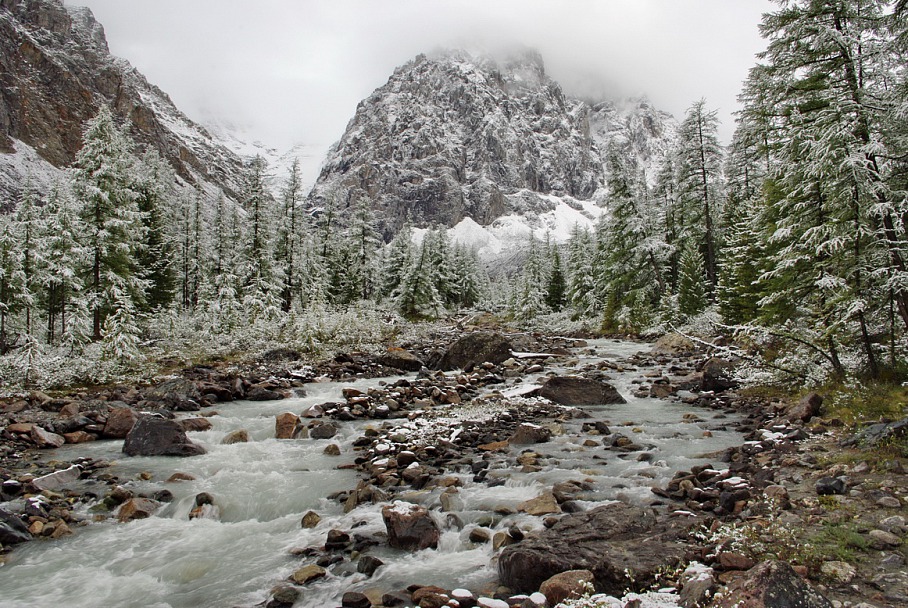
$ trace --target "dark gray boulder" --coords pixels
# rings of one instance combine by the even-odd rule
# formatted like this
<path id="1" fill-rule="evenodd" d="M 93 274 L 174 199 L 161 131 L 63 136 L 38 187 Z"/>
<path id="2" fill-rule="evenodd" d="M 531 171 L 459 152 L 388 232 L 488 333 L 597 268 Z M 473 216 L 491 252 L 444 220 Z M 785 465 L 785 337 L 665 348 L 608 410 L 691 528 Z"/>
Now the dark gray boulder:
<path id="1" fill-rule="evenodd" d="M 122 451 L 129 456 L 192 456 L 206 453 L 205 449 L 189 440 L 184 429 L 178 422 L 151 416 L 146 416 L 140 418 L 126 437 Z"/>
<path id="2" fill-rule="evenodd" d="M 574 570 L 588 570 L 593 573 L 597 589 L 606 593 L 622 595 L 628 588 L 643 589 L 655 582 L 660 571 L 682 562 L 686 557 L 687 527 L 680 524 L 658 521 L 654 511 L 619 503 L 599 507 L 585 512 L 566 515 L 552 527 L 504 549 L 500 557 L 498 570 L 501 584 L 520 592 L 536 591 L 542 583 L 558 573 Z"/>
<path id="3" fill-rule="evenodd" d="M 0 545 L 10 545 L 30 541 L 32 537 L 23 521 L 18 516 L 3 509 L 0 509 Z"/>
<path id="4" fill-rule="evenodd" d="M 512 345 L 506 338 L 499 334 L 486 332 L 475 332 L 461 337 L 452 344 L 444 353 L 436 365 L 436 369 L 445 370 L 463 369 L 467 370 L 485 362 L 500 364 L 512 356 Z"/>
<path id="5" fill-rule="evenodd" d="M 626 403 L 625 398 L 610 384 L 596 380 L 572 376 L 558 376 L 548 379 L 539 392 L 541 396 L 561 405 L 574 406 L 612 404 Z"/>

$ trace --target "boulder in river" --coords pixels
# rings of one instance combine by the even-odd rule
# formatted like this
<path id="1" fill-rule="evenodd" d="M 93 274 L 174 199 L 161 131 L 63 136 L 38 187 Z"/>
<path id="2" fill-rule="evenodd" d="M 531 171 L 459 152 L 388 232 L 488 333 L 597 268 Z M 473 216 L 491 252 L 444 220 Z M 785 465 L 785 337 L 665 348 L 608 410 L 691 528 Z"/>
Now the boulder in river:
<path id="1" fill-rule="evenodd" d="M 338 427 L 334 424 L 330 422 L 325 422 L 320 424 L 314 424 L 309 430 L 309 436 L 313 439 L 329 439 L 335 436 L 338 431 Z"/>
<path id="2" fill-rule="evenodd" d="M 721 595 L 710 605 L 716 608 L 748 607 L 746 608 L 774 608 L 784 606 L 796 606 L 800 608 L 832 608 L 831 602 L 804 581 L 787 563 L 778 561 L 766 561 L 757 565 L 735 579 Z"/>
<path id="3" fill-rule="evenodd" d="M 584 512 L 565 515 L 550 528 L 504 549 L 500 557 L 498 569 L 501 583 L 517 591 L 536 591 L 545 580 L 559 573 L 571 570 L 588 570 L 593 573 L 597 589 L 606 593 L 622 595 L 629 587 L 644 588 L 655 582 L 660 572 L 681 562 L 686 556 L 687 529 L 675 520 L 659 522 L 654 511 L 621 503 L 613 503 Z"/>
<path id="4" fill-rule="evenodd" d="M 394 548 L 405 550 L 420 550 L 428 548 L 437 548 L 440 535 L 440 529 L 427 509 L 421 506 L 396 500 L 392 505 L 385 506 L 382 510 L 382 515 L 387 531 L 389 545 Z"/>
<path id="5" fill-rule="evenodd" d="M 128 500 L 121 505 L 117 513 L 117 518 L 122 522 L 126 522 L 138 519 L 142 519 L 150 517 L 162 504 L 154 500 L 147 498 L 136 497 Z"/>
<path id="6" fill-rule="evenodd" d="M 540 390 L 539 395 L 561 405 L 574 406 L 612 404 L 626 403 L 624 397 L 610 384 L 597 380 L 574 376 L 556 376 L 547 380 Z"/>
<path id="7" fill-rule="evenodd" d="M 205 449 L 189 440 L 181 425 L 176 421 L 164 419 L 153 416 L 144 416 L 139 419 L 124 441 L 123 452 L 130 456 L 191 456 L 205 454 Z"/>
<path id="8" fill-rule="evenodd" d="M 485 362 L 500 364 L 512 356 L 512 345 L 506 338 L 499 334 L 486 332 L 476 332 L 461 337 L 450 346 L 442 356 L 435 367 L 442 370 L 462 369 L 467 370 Z"/>
<path id="9" fill-rule="evenodd" d="M 11 545 L 29 541 L 32 537 L 26 525 L 18 516 L 3 509 L 0 509 L 0 545 Z"/>
<path id="10" fill-rule="evenodd" d="M 245 443 L 249 441 L 249 437 L 247 429 L 239 429 L 231 432 L 224 437 L 221 442 L 224 445 L 230 445 L 238 443 Z"/>
<path id="11" fill-rule="evenodd" d="M 285 412 L 276 416 L 275 429 L 275 437 L 278 439 L 292 439 L 297 437 L 300 419 L 297 415 L 289 412 Z"/>

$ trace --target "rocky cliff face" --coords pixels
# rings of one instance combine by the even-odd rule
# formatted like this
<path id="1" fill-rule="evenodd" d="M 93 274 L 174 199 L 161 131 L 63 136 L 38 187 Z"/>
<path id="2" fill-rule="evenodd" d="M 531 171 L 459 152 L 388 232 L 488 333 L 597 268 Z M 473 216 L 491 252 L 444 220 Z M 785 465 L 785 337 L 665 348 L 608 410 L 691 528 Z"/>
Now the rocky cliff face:
<path id="1" fill-rule="evenodd" d="M 351 207 L 363 198 L 371 202 L 387 239 L 409 218 L 418 226 L 438 224 L 454 228 L 468 218 L 482 226 L 515 232 L 513 216 L 526 219 L 527 230 L 551 230 L 561 219 L 539 220 L 563 207 L 593 221 L 604 196 L 604 146 L 619 145 L 646 166 L 658 161 L 674 124 L 671 117 L 652 108 L 646 101 L 591 104 L 565 96 L 559 85 L 546 75 L 540 55 L 529 51 L 502 58 L 451 51 L 419 57 L 396 70 L 387 83 L 361 102 L 342 139 L 331 149 L 309 201 L 316 208 L 331 199 L 338 208 Z"/>
<path id="2" fill-rule="evenodd" d="M 95 115 L 101 104 L 109 104 L 119 118 L 129 124 L 131 132 L 138 143 L 156 148 L 174 167 L 182 179 L 190 183 L 207 183 L 233 194 L 238 191 L 241 161 L 235 154 L 213 141 L 209 134 L 179 111 L 165 93 L 151 84 L 126 61 L 110 56 L 103 28 L 86 8 L 66 6 L 59 0 L 0 0 L 0 186 L 8 195 L 18 187 L 27 172 L 40 181 L 41 175 L 71 163 L 80 147 L 84 122 Z"/>

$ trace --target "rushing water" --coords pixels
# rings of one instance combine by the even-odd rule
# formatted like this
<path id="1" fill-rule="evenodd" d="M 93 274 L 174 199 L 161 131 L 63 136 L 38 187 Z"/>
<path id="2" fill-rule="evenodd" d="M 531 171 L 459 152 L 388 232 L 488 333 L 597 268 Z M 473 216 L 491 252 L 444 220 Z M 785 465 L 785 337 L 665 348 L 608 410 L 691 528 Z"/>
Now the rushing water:
<path id="1" fill-rule="evenodd" d="M 340 400 L 340 388 L 377 386 L 380 378 L 349 383 L 310 384 L 306 397 L 276 402 L 239 402 L 218 405 L 211 430 L 190 434 L 209 453 L 191 458 L 120 458 L 121 441 L 107 441 L 60 448 L 54 458 L 92 457 L 115 460 L 112 469 L 135 492 L 151 492 L 167 487 L 175 499 L 153 517 L 124 524 L 108 520 L 77 529 L 74 535 L 52 542 L 33 542 L 17 548 L 0 571 L 0 607 L 43 606 L 134 606 L 167 607 L 247 606 L 263 601 L 271 588 L 309 561 L 291 554 L 291 549 L 323 545 L 328 530 L 336 528 L 368 535 L 384 531 L 379 505 L 362 505 L 345 515 L 340 505 L 325 498 L 332 492 L 354 488 L 358 473 L 336 467 L 353 462 L 352 442 L 369 422 L 346 423 L 332 440 L 274 440 L 274 415 L 287 411 L 299 413 L 311 404 Z M 624 457 L 600 447 L 583 446 L 582 420 L 564 422 L 564 433 L 532 448 L 543 456 L 540 471 L 524 473 L 511 469 L 491 469 L 488 478 L 504 477 L 504 485 L 493 487 L 472 481 L 472 474 L 462 471 L 456 524 L 441 512 L 436 519 L 444 524 L 439 549 L 408 554 L 380 546 L 368 550 L 386 563 L 369 579 L 348 563 L 332 569 L 326 578 L 307 586 L 297 606 L 337 606 L 345 590 L 396 590 L 415 583 L 482 590 L 496 579 L 491 545 L 469 543 L 469 531 L 480 523 L 502 529 L 514 524 L 528 530 L 542 526 L 540 519 L 521 514 L 500 515 L 563 480 L 586 480 L 594 489 L 580 498 L 586 506 L 617 498 L 642 503 L 653 498 L 649 487 L 666 482 L 676 470 L 705 462 L 700 456 L 741 442 L 737 433 L 718 429 L 712 413 L 665 401 L 632 397 L 640 372 L 612 373 L 614 384 L 629 403 L 584 409 L 647 448 L 649 460 L 638 460 L 636 452 Z M 581 365 L 607 359 L 620 360 L 642 349 L 640 344 L 597 339 L 579 355 Z M 220 509 L 220 519 L 188 519 L 195 495 L 201 492 L 211 493 Z M 439 509 L 439 490 L 406 493 L 406 499 Z M 249 432 L 249 443 L 220 444 L 226 433 L 242 428 Z M 299 520 L 311 508 L 323 517 L 316 528 L 302 529 Z M 176 471 L 192 474 L 196 481 L 163 483 Z M 322 451 L 330 442 L 341 445 L 341 457 L 325 456 Z M 702 421 L 684 419 L 695 412 Z"/>

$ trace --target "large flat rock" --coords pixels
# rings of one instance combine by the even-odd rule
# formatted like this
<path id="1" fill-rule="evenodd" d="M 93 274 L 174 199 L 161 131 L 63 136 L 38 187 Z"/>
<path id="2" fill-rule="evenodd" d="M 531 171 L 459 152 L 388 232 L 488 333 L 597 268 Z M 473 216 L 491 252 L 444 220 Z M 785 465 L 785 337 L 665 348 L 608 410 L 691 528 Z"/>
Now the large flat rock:
<path id="1" fill-rule="evenodd" d="M 687 524 L 658 521 L 654 511 L 621 503 L 599 506 L 587 512 L 567 515 L 552 527 L 504 549 L 499 559 L 499 577 L 502 584 L 519 592 L 533 592 L 554 575 L 573 570 L 587 570 L 593 573 L 597 589 L 606 593 L 622 595 L 629 588 L 642 589 L 655 582 L 657 573 L 662 569 L 676 565 L 686 557 Z"/>

